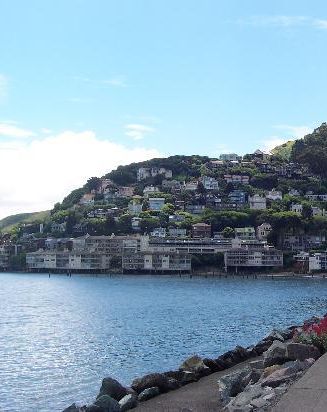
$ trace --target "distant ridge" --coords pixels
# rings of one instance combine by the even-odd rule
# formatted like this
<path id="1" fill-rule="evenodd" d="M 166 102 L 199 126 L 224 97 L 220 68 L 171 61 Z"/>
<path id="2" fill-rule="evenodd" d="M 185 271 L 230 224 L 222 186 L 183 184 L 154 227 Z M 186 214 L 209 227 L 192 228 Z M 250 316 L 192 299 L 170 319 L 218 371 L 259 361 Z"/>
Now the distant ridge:
<path id="1" fill-rule="evenodd" d="M 50 216 L 50 211 L 40 211 L 42 212 L 22 213 L 8 216 L 0 220 L 0 231 L 7 232 L 8 232 L 14 227 L 19 224 L 30 223 L 35 222 L 39 220 L 41 222 L 40 223 Z"/>

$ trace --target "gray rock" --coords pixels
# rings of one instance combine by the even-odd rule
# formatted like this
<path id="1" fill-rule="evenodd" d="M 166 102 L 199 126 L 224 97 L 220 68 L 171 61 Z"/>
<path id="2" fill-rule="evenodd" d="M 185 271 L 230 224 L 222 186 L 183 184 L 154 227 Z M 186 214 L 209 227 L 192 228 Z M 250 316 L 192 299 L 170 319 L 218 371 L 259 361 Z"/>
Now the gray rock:
<path id="1" fill-rule="evenodd" d="M 283 366 L 284 367 L 288 368 L 289 371 L 295 373 L 302 371 L 304 371 L 308 369 L 314 364 L 315 360 L 312 358 L 308 359 L 306 359 L 303 361 L 298 360 L 286 362 Z"/>
<path id="2" fill-rule="evenodd" d="M 194 355 L 184 361 L 180 367 L 180 370 L 186 371 L 193 372 L 198 376 L 200 377 L 209 375 L 211 373 L 211 369 L 207 366 L 205 364 L 202 359 L 202 358 L 197 355 Z"/>
<path id="3" fill-rule="evenodd" d="M 114 399 L 108 395 L 103 395 L 97 399 L 94 403 L 94 405 L 99 407 L 103 410 L 100 412 L 120 412 L 120 406 L 118 402 Z"/>
<path id="4" fill-rule="evenodd" d="M 229 411 L 234 411 L 238 410 L 240 411 L 247 410 L 251 410 L 255 407 L 253 404 L 256 399 L 262 399 L 265 395 L 270 395 L 274 391 L 270 388 L 264 388 L 259 385 L 249 385 L 244 391 L 240 393 L 227 405 L 226 409 Z M 263 403 L 268 403 L 265 399 Z"/>
<path id="5" fill-rule="evenodd" d="M 138 400 L 141 402 L 145 401 L 159 395 L 160 393 L 160 391 L 158 387 L 150 387 L 141 392 L 138 397 Z"/>
<path id="6" fill-rule="evenodd" d="M 278 341 L 274 341 L 273 343 L 265 353 L 264 352 L 263 366 L 266 367 L 278 364 L 282 364 L 288 360 L 287 353 L 287 347 L 285 343 Z"/>
<path id="7" fill-rule="evenodd" d="M 169 391 L 174 390 L 175 390 L 181 387 L 182 385 L 179 381 L 173 378 L 168 378 L 169 384 Z"/>
<path id="8" fill-rule="evenodd" d="M 139 394 L 143 391 L 148 388 L 154 387 L 158 387 L 161 393 L 162 392 L 163 393 L 169 391 L 170 385 L 169 379 L 166 375 L 159 373 L 152 373 L 154 374 L 149 374 L 144 376 L 140 378 L 135 379 L 132 383 L 132 388 Z"/>
<path id="9" fill-rule="evenodd" d="M 126 388 L 121 385 L 118 381 L 110 377 L 107 377 L 102 380 L 102 383 L 99 394 L 98 394 L 97 398 L 101 397 L 103 395 L 108 395 L 112 398 L 118 401 L 124 397 L 127 393 L 127 392 Z"/>
<path id="10" fill-rule="evenodd" d="M 249 367 L 244 369 L 240 370 L 231 374 L 221 377 L 218 381 L 218 385 L 219 389 L 218 390 L 220 399 L 223 405 L 226 405 L 231 399 L 231 397 L 234 397 L 240 393 L 244 389 L 244 385 L 243 380 L 250 372 Z"/>
<path id="11" fill-rule="evenodd" d="M 87 406 L 79 406 L 75 403 L 73 403 L 73 404 L 66 408 L 63 412 L 81 412 L 85 411 L 86 407 Z"/>
<path id="12" fill-rule="evenodd" d="M 173 379 L 177 381 L 180 385 L 184 385 L 189 383 L 191 382 L 195 382 L 199 379 L 194 372 L 184 371 L 179 370 L 177 371 L 170 371 L 162 373 L 168 378 L 169 383 L 169 387 L 171 387 L 171 379 Z"/>
<path id="13" fill-rule="evenodd" d="M 92 404 L 90 405 L 86 408 L 85 412 L 102 412 L 105 410 L 99 406 L 95 405 L 96 404 Z"/>
<path id="14" fill-rule="evenodd" d="M 256 360 L 249 362 L 249 364 L 250 368 L 256 370 L 262 370 L 264 368 L 263 363 L 263 359 L 258 359 L 260 360 Z"/>
<path id="15" fill-rule="evenodd" d="M 293 372 L 288 368 L 283 368 L 278 370 L 277 370 L 261 381 L 261 384 L 263 387 L 268 386 L 274 388 L 286 382 L 294 381 L 299 375 L 298 374 L 302 372 Z"/>
<path id="16" fill-rule="evenodd" d="M 286 341 L 280 332 L 280 331 L 274 329 L 262 340 L 272 341 L 272 342 L 276 340 L 283 342 Z"/>
<path id="17" fill-rule="evenodd" d="M 136 393 L 132 394 L 128 394 L 126 395 L 119 401 L 120 409 L 121 412 L 124 412 L 128 410 L 132 409 L 136 406 L 138 402 L 138 398 Z"/>
<path id="18" fill-rule="evenodd" d="M 298 343 L 288 343 L 287 346 L 287 358 L 291 360 L 302 360 L 302 361 L 309 358 L 317 359 L 321 356 L 320 352 L 316 346 Z"/>
<path id="19" fill-rule="evenodd" d="M 255 352 L 259 355 L 260 355 L 267 350 L 271 346 L 271 342 L 270 341 L 266 341 L 262 340 L 263 341 L 258 342 L 254 347 Z"/>

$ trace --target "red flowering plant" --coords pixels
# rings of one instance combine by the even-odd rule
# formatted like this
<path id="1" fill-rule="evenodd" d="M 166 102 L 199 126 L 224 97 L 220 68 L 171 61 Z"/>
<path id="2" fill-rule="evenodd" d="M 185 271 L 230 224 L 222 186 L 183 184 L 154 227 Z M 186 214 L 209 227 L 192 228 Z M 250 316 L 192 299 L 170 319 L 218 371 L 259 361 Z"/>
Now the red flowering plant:
<path id="1" fill-rule="evenodd" d="M 302 331 L 295 331 L 295 332 L 293 337 L 294 341 L 302 343 L 315 345 L 319 350 L 323 353 L 327 351 L 327 315 L 326 315 L 316 323 L 308 324 L 303 326 Z"/>

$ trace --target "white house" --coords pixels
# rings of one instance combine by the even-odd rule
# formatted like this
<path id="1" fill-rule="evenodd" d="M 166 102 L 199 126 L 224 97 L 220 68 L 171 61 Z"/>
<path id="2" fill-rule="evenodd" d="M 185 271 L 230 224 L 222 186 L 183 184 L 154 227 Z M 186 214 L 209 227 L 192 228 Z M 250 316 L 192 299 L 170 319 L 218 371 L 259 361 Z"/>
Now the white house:
<path id="1" fill-rule="evenodd" d="M 157 228 L 153 229 L 153 231 L 149 234 L 153 237 L 158 237 L 162 238 L 166 237 L 166 228 L 158 227 L 160 228 Z"/>
<path id="2" fill-rule="evenodd" d="M 266 199 L 272 200 L 273 201 L 282 200 L 282 192 L 274 189 L 271 190 L 267 192 L 266 193 Z"/>
<path id="3" fill-rule="evenodd" d="M 215 178 L 207 176 L 202 176 L 200 179 L 200 181 L 203 185 L 206 190 L 218 190 L 219 188 L 218 182 Z"/>
<path id="4" fill-rule="evenodd" d="M 151 194 L 159 193 L 160 191 L 159 187 L 151 185 L 152 186 L 145 186 L 144 190 L 143 191 L 144 197 L 148 197 Z"/>
<path id="5" fill-rule="evenodd" d="M 292 204 L 290 210 L 293 212 L 297 213 L 302 214 L 303 207 L 302 204 Z"/>
<path id="6" fill-rule="evenodd" d="M 265 210 L 266 208 L 266 198 L 257 194 L 253 195 L 255 196 L 249 196 L 248 201 L 250 209 L 257 210 Z"/>
<path id="7" fill-rule="evenodd" d="M 91 193 L 88 193 L 83 195 L 79 202 L 81 206 L 82 205 L 86 205 L 85 206 L 89 205 L 93 205 L 94 203 L 94 201 L 95 195 Z"/>

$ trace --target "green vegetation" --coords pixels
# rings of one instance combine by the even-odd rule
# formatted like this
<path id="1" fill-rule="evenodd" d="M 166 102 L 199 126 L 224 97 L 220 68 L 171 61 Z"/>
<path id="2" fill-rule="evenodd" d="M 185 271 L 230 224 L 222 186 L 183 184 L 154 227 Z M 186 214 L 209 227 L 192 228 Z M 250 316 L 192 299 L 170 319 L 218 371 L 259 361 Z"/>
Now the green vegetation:
<path id="1" fill-rule="evenodd" d="M 15 226 L 24 224 L 35 223 L 42 223 L 48 219 L 50 215 L 50 211 L 43 211 L 39 212 L 29 213 L 24 213 L 12 215 L 0 220 L 0 231 L 4 233 L 7 232 L 11 231 Z"/>

